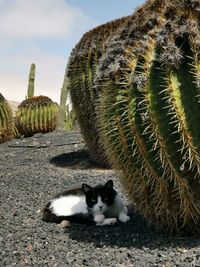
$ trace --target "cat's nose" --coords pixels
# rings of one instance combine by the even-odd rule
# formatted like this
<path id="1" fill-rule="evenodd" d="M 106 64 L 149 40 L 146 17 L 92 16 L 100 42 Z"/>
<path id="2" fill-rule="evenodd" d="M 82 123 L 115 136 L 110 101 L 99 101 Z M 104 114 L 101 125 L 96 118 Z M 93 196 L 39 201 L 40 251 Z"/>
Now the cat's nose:
<path id="1" fill-rule="evenodd" d="M 103 205 L 99 206 L 99 209 L 102 209 L 103 207 Z"/>

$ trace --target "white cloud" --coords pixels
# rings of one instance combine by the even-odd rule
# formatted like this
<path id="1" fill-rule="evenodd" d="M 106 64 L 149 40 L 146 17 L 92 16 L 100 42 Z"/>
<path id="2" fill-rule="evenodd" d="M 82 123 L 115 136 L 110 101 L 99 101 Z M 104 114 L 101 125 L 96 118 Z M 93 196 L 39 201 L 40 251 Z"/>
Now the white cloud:
<path id="1" fill-rule="evenodd" d="M 35 49 L 30 49 L 19 55 L 15 55 L 12 59 L 12 62 L 17 65 L 24 66 L 19 72 L 14 70 L 2 72 L 0 74 L 0 91 L 4 96 L 8 100 L 22 101 L 27 93 L 28 81 L 28 76 L 30 65 L 32 62 L 36 64 L 35 90 L 35 95 L 45 95 L 50 97 L 54 101 L 59 103 L 60 91 L 64 77 L 65 67 L 67 63 L 67 59 L 59 55 L 51 54 L 46 54 L 38 48 L 33 48 Z"/>
<path id="2" fill-rule="evenodd" d="M 87 24 L 90 25 L 94 23 L 94 21 L 85 15 L 80 9 L 71 6 L 67 4 L 65 0 L 0 0 L 0 16 L 1 20 L 0 25 L 0 38 L 19 38 L 23 39 L 32 38 L 46 38 L 50 37 L 59 38 L 65 38 L 71 34 L 77 29 L 79 30 Z"/>
<path id="3" fill-rule="evenodd" d="M 27 87 L 26 81 L 24 80 L 22 76 L 19 76 L 14 73 L 10 73 L 8 74 L 0 74 L 0 81 L 1 79 L 0 87 L 0 91 L 7 100 L 19 101 L 20 103 L 24 98 L 25 100 L 25 91 L 24 89 L 22 93 L 22 89 Z M 11 78 L 12 76 L 12 80 Z"/>
<path id="4" fill-rule="evenodd" d="M 0 0 L 0 66 L 0 91 L 7 100 L 22 101 L 27 93 L 28 74 L 31 63 L 36 63 L 35 95 L 45 95 L 50 97 L 54 101 L 59 102 L 60 92 L 68 57 L 72 48 L 79 39 L 83 33 L 97 24 L 94 20 L 85 15 L 80 9 L 71 6 L 67 4 L 67 0 Z"/>

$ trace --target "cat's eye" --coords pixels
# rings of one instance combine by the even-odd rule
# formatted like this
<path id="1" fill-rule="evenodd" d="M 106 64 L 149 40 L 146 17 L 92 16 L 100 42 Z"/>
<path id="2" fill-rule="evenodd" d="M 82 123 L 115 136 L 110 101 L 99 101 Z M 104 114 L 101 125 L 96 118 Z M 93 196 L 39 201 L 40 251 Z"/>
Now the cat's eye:
<path id="1" fill-rule="evenodd" d="M 91 202 L 95 203 L 93 202 L 96 202 L 96 200 L 97 199 L 93 198 L 92 197 Z"/>
<path id="2" fill-rule="evenodd" d="M 108 201 L 108 197 L 106 197 L 102 200 L 107 201 Z"/>

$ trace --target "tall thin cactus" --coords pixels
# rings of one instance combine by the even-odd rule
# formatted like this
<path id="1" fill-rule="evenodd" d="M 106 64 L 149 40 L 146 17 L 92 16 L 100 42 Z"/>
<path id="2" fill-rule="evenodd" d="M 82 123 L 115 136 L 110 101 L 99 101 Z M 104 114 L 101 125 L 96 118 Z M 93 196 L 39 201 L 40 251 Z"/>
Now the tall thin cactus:
<path id="1" fill-rule="evenodd" d="M 32 63 L 30 68 L 29 77 L 28 84 L 27 97 L 29 98 L 34 96 L 34 89 L 35 75 L 36 67 L 35 69 L 35 64 Z"/>
<path id="2" fill-rule="evenodd" d="M 68 79 L 69 80 L 67 76 L 65 75 L 63 83 L 61 90 L 60 97 L 59 113 L 58 126 L 61 129 L 65 128 L 64 127 L 64 122 L 66 118 L 66 103 L 69 92 L 69 83 Z"/>
<path id="3" fill-rule="evenodd" d="M 58 122 L 58 126 L 60 129 L 73 130 L 75 126 L 76 118 L 75 114 L 73 109 L 70 110 L 68 105 L 72 103 L 67 103 L 67 101 L 71 101 L 70 96 L 70 85 L 69 78 L 65 74 L 63 84 L 61 90 L 60 98 L 59 113 Z"/>

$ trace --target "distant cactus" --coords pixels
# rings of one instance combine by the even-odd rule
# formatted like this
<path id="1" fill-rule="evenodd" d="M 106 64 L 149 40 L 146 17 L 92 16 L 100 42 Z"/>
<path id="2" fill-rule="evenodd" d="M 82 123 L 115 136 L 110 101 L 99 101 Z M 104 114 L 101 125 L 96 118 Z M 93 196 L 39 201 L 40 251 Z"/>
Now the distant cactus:
<path id="1" fill-rule="evenodd" d="M 67 100 L 70 94 L 70 90 L 69 78 L 65 75 L 63 83 L 61 90 L 60 97 L 59 113 L 58 120 L 58 126 L 60 129 L 73 130 L 75 126 L 76 117 L 74 113 L 74 110 L 69 110 L 69 104 L 67 104 Z"/>
<path id="2" fill-rule="evenodd" d="M 66 103 L 68 94 L 69 92 L 68 79 L 65 75 L 63 83 L 61 90 L 60 96 L 60 100 L 59 111 L 58 126 L 61 130 L 62 129 L 64 128 L 64 122 L 66 118 Z"/>
<path id="3" fill-rule="evenodd" d="M 0 143 L 7 141 L 12 139 L 13 136 L 14 122 L 11 108 L 10 106 L 1 93 L 0 94 Z"/>
<path id="4" fill-rule="evenodd" d="M 73 105 L 74 110 L 84 138 L 87 145 L 92 158 L 101 165 L 107 165 L 107 161 L 105 157 L 105 154 L 99 142 L 99 135 L 96 124 L 96 119 L 95 104 L 98 98 L 99 92 L 95 90 L 94 86 L 94 79 L 96 72 L 97 66 L 105 50 L 106 41 L 115 34 L 121 29 L 123 24 L 129 19 L 126 17 L 121 19 L 114 21 L 108 23 L 100 26 L 88 32 L 82 37 L 80 41 L 75 48 L 72 53 L 68 64 L 67 75 L 69 77 L 69 81 L 70 93 Z"/>
<path id="5" fill-rule="evenodd" d="M 49 98 L 45 96 L 35 96 L 37 97 L 32 97 L 25 100 L 20 104 L 16 113 L 16 123 L 18 130 L 21 135 L 28 136 L 32 136 L 33 134 L 40 133 L 44 133 L 52 131 L 56 128 L 58 121 L 58 107 L 56 103 L 52 102 L 53 101 Z"/>
<path id="6" fill-rule="evenodd" d="M 20 135 L 27 136 L 31 136 L 37 133 L 44 133 L 52 131 L 57 127 L 58 123 L 58 105 L 52 101 L 49 97 L 45 96 L 34 96 L 34 92 L 35 70 L 35 64 L 32 64 L 30 69 L 28 85 L 28 90 L 27 94 L 28 98 L 21 103 L 18 107 L 16 114 L 16 128 L 14 132 L 16 136 Z"/>
<path id="7" fill-rule="evenodd" d="M 31 64 L 31 66 L 29 74 L 28 88 L 27 93 L 27 98 L 33 97 L 34 95 L 34 90 L 35 74 L 35 64 Z"/>
<path id="8" fill-rule="evenodd" d="M 73 109 L 70 110 L 70 106 L 68 103 L 66 106 L 66 116 L 64 122 L 64 129 L 65 129 L 69 131 L 70 131 L 74 130 L 78 128 L 76 115 Z"/>

